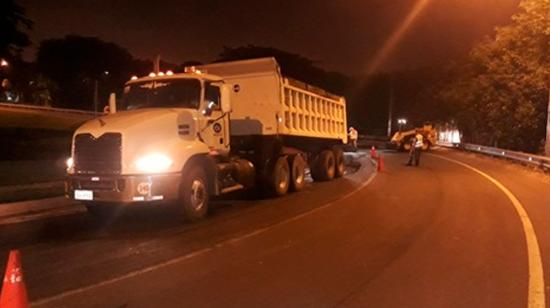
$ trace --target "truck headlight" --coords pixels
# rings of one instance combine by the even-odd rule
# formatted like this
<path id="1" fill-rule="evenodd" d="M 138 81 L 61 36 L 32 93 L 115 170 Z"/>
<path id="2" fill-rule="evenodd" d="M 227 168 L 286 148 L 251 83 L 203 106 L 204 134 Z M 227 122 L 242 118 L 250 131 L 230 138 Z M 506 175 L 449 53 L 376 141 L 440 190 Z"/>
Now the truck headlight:
<path id="1" fill-rule="evenodd" d="M 167 156 L 159 153 L 155 153 L 141 157 L 136 161 L 136 167 L 139 171 L 143 172 L 150 173 L 162 172 L 168 169 L 173 163 L 171 159 Z"/>

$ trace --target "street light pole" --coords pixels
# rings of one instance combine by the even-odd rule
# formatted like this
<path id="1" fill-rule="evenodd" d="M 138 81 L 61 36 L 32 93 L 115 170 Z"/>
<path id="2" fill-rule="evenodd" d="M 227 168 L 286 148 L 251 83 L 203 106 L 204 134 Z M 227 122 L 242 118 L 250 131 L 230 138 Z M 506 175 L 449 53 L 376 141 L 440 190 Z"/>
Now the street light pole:
<path id="1" fill-rule="evenodd" d="M 388 114 L 387 135 L 389 137 L 391 137 L 392 128 L 393 108 L 394 102 L 394 98 L 393 81 L 391 75 L 390 77 L 390 91 L 389 95 L 390 95 L 389 99 Z"/>
<path id="2" fill-rule="evenodd" d="M 99 84 L 100 78 L 106 79 L 110 74 L 110 72 L 109 70 L 105 70 L 102 75 L 98 76 L 99 77 L 94 78 L 94 88 L 93 97 L 94 111 L 96 116 L 97 116 L 99 104 Z"/>
<path id="3" fill-rule="evenodd" d="M 94 96 L 93 94 L 94 112 L 97 117 L 98 107 L 98 95 L 99 97 L 98 88 L 98 78 L 94 79 Z"/>
<path id="4" fill-rule="evenodd" d="M 550 156 L 550 86 L 549 88 L 549 98 L 547 112 L 547 121 L 546 130 L 545 149 L 545 154 L 546 156 Z"/>

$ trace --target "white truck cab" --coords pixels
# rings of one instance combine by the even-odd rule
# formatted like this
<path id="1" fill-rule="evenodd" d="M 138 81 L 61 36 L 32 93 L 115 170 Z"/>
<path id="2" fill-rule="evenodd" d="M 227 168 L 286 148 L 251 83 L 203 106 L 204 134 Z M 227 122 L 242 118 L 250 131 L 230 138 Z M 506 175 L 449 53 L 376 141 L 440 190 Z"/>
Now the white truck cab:
<path id="1" fill-rule="evenodd" d="M 212 64 L 198 68 L 189 68 L 183 73 L 152 74 L 141 78 L 133 78 L 125 84 L 123 99 L 117 105 L 114 99 L 110 102 L 110 113 L 86 122 L 74 132 L 72 147 L 72 155 L 67 168 L 66 197 L 84 202 L 91 213 L 102 215 L 112 211 L 116 206 L 145 202 L 157 202 L 176 201 L 179 210 L 187 219 L 200 219 L 206 214 L 210 196 L 259 185 L 279 196 L 290 190 L 300 190 L 303 186 L 305 169 L 309 160 L 314 180 L 327 180 L 343 175 L 343 158 L 340 146 L 346 142 L 345 100 L 315 88 L 283 78 L 274 58 L 261 59 Z M 210 70 L 218 73 L 209 74 Z"/>

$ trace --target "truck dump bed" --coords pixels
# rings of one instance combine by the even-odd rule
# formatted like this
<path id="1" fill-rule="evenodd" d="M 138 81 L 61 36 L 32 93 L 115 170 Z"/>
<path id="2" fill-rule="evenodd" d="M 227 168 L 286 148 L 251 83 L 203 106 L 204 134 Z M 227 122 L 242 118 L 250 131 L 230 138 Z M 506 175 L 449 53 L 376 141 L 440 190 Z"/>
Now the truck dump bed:
<path id="1" fill-rule="evenodd" d="M 198 67 L 199 69 L 222 77 L 233 86 L 232 99 L 233 111 L 231 115 L 231 135 L 237 136 L 252 135 L 282 135 L 331 139 L 337 139 L 347 143 L 347 128 L 345 98 L 331 94 L 321 89 L 302 82 L 281 76 L 279 65 L 273 57 L 249 60 L 215 63 Z"/>

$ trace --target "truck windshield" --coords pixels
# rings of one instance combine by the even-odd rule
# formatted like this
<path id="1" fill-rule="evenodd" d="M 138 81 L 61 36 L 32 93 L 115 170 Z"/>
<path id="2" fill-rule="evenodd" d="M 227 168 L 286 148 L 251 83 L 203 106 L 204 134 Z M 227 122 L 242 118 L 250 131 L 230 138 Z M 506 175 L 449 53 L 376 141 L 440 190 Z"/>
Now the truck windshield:
<path id="1" fill-rule="evenodd" d="M 180 108 L 192 108 L 197 109 L 199 106 L 201 85 L 199 80 L 195 79 L 179 79 L 175 80 L 168 80 L 150 81 L 138 83 L 133 83 L 125 87 L 124 103 L 125 109 L 129 110 L 143 108 L 173 107 Z"/>

